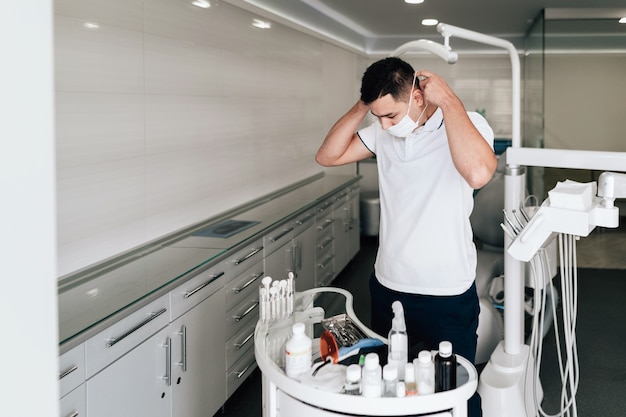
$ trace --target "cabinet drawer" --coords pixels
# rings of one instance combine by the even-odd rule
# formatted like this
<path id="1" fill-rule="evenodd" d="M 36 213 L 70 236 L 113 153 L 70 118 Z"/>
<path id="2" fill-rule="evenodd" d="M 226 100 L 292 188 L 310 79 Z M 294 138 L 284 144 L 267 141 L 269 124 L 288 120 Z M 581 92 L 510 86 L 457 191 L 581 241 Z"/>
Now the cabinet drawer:
<path id="1" fill-rule="evenodd" d="M 171 300 L 171 320 L 176 319 L 208 297 L 215 293 L 224 286 L 226 267 L 220 263 L 204 270 L 191 279 L 170 292 Z"/>
<path id="2" fill-rule="evenodd" d="M 334 238 L 332 234 L 328 234 L 317 241 L 316 246 L 316 259 L 322 259 L 327 252 L 333 252 L 333 246 Z"/>
<path id="3" fill-rule="evenodd" d="M 258 321 L 259 313 L 259 301 L 257 296 L 256 298 L 247 301 L 242 304 L 238 305 L 226 313 L 225 321 L 226 331 L 226 338 L 227 340 L 243 330 L 250 322 L 255 323 Z"/>
<path id="4" fill-rule="evenodd" d="M 256 327 L 256 322 L 250 322 L 245 327 L 245 328 L 226 342 L 226 369 L 230 369 L 247 351 L 249 349 L 253 348 L 255 327 Z"/>
<path id="5" fill-rule="evenodd" d="M 60 356 L 59 361 L 59 381 L 60 397 L 64 396 L 81 384 L 85 381 L 85 359 L 84 344 L 80 344 Z"/>
<path id="6" fill-rule="evenodd" d="M 295 236 L 295 227 L 292 222 L 288 222 L 270 232 L 264 236 L 264 257 L 269 255 L 289 241 Z"/>
<path id="7" fill-rule="evenodd" d="M 326 251 L 322 258 L 317 261 L 316 268 L 316 283 L 317 287 L 326 285 L 331 282 L 335 275 L 334 264 L 334 260 L 335 256 L 332 251 Z"/>
<path id="8" fill-rule="evenodd" d="M 167 325 L 170 319 L 169 294 L 150 303 L 113 324 L 108 328 L 89 339 L 85 343 L 85 360 L 86 378 L 89 378 L 106 366 L 129 351 L 134 347 Z"/>
<path id="9" fill-rule="evenodd" d="M 59 403 L 60 407 L 60 417 L 81 417 L 86 415 L 86 393 L 85 384 L 82 384 L 74 390 L 61 398 Z"/>
<path id="10" fill-rule="evenodd" d="M 232 254 L 225 260 L 222 263 L 226 271 L 226 278 L 225 282 L 227 283 L 232 279 L 240 275 L 245 270 L 254 264 L 263 259 L 264 247 L 263 239 L 260 239 L 248 244 L 243 248 L 238 250 Z"/>
<path id="11" fill-rule="evenodd" d="M 230 397 L 236 390 L 240 386 L 256 367 L 256 362 L 254 356 L 254 348 L 246 350 L 246 352 L 235 365 L 226 372 L 227 397 Z"/>
<path id="12" fill-rule="evenodd" d="M 258 261 L 255 265 L 253 265 L 238 276 L 225 284 L 226 304 L 226 309 L 227 311 L 236 306 L 243 303 L 248 300 L 254 300 L 258 298 L 258 292 L 261 281 L 265 275 L 262 261 Z"/>
<path id="13" fill-rule="evenodd" d="M 312 209 L 296 217 L 293 222 L 294 228 L 294 236 L 297 236 L 306 230 L 310 227 L 314 225 L 316 214 L 316 210 Z"/>

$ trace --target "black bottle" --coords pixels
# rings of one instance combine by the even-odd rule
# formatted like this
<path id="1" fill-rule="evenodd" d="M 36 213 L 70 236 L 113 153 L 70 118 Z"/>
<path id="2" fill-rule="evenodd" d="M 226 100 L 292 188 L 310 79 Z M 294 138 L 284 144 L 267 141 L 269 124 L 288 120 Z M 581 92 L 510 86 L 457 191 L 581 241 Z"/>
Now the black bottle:
<path id="1" fill-rule="evenodd" d="M 435 358 L 435 388 L 436 392 L 451 390 L 456 388 L 456 358 L 452 351 L 452 345 L 449 341 L 444 341 L 439 344 L 439 350 Z"/>

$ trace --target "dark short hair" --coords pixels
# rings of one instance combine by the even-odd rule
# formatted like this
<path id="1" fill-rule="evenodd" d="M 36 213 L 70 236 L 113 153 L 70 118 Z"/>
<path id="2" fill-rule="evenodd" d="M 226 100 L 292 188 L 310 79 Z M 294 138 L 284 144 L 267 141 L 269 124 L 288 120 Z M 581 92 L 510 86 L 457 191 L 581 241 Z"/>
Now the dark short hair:
<path id="1" fill-rule="evenodd" d="M 370 65 L 365 72 L 362 78 L 361 91 L 361 99 L 364 103 L 368 104 L 383 96 L 390 94 L 398 101 L 404 100 L 409 95 L 415 72 L 411 65 L 399 58 L 393 57 L 389 57 L 378 61 Z"/>

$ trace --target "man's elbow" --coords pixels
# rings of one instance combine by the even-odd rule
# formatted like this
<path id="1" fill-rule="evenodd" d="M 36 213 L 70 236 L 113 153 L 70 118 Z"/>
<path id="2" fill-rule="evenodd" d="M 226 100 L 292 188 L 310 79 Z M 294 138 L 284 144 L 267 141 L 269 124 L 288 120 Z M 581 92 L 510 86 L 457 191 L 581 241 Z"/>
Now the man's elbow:
<path id="1" fill-rule="evenodd" d="M 479 189 L 481 188 L 491 181 L 496 170 L 496 166 L 490 166 L 484 165 L 481 169 L 477 169 L 471 172 L 471 175 L 466 179 L 469 185 L 474 189 Z"/>
<path id="2" fill-rule="evenodd" d="M 327 159 L 329 158 L 324 157 L 324 155 L 319 152 L 315 155 L 315 159 L 316 163 L 324 167 L 329 167 L 334 166 L 330 160 Z"/>

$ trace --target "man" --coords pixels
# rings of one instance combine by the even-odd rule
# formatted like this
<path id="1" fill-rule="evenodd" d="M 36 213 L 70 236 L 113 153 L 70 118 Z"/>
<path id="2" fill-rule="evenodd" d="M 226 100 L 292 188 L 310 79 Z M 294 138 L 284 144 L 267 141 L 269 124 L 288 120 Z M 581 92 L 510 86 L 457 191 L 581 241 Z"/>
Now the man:
<path id="1" fill-rule="evenodd" d="M 378 167 L 381 214 L 378 252 L 370 284 L 372 303 L 372 329 L 382 335 L 387 335 L 393 315 L 390 304 L 399 299 L 403 305 L 410 344 L 436 350 L 440 341 L 451 341 L 455 352 L 473 362 L 475 357 L 479 308 L 475 285 L 476 255 L 469 218 L 473 207 L 473 190 L 482 187 L 490 180 L 496 168 L 497 160 L 493 151 L 493 132 L 484 118 L 477 113 L 468 113 L 460 100 L 443 79 L 430 71 L 415 72 L 409 64 L 398 58 L 386 58 L 371 65 L 363 75 L 360 100 L 331 128 L 316 155 L 316 161 L 323 166 L 336 166 L 355 162 L 375 155 Z M 378 119 L 373 124 L 356 132 L 369 111 Z M 478 396 L 470 407 L 470 416 L 481 415 Z"/>

